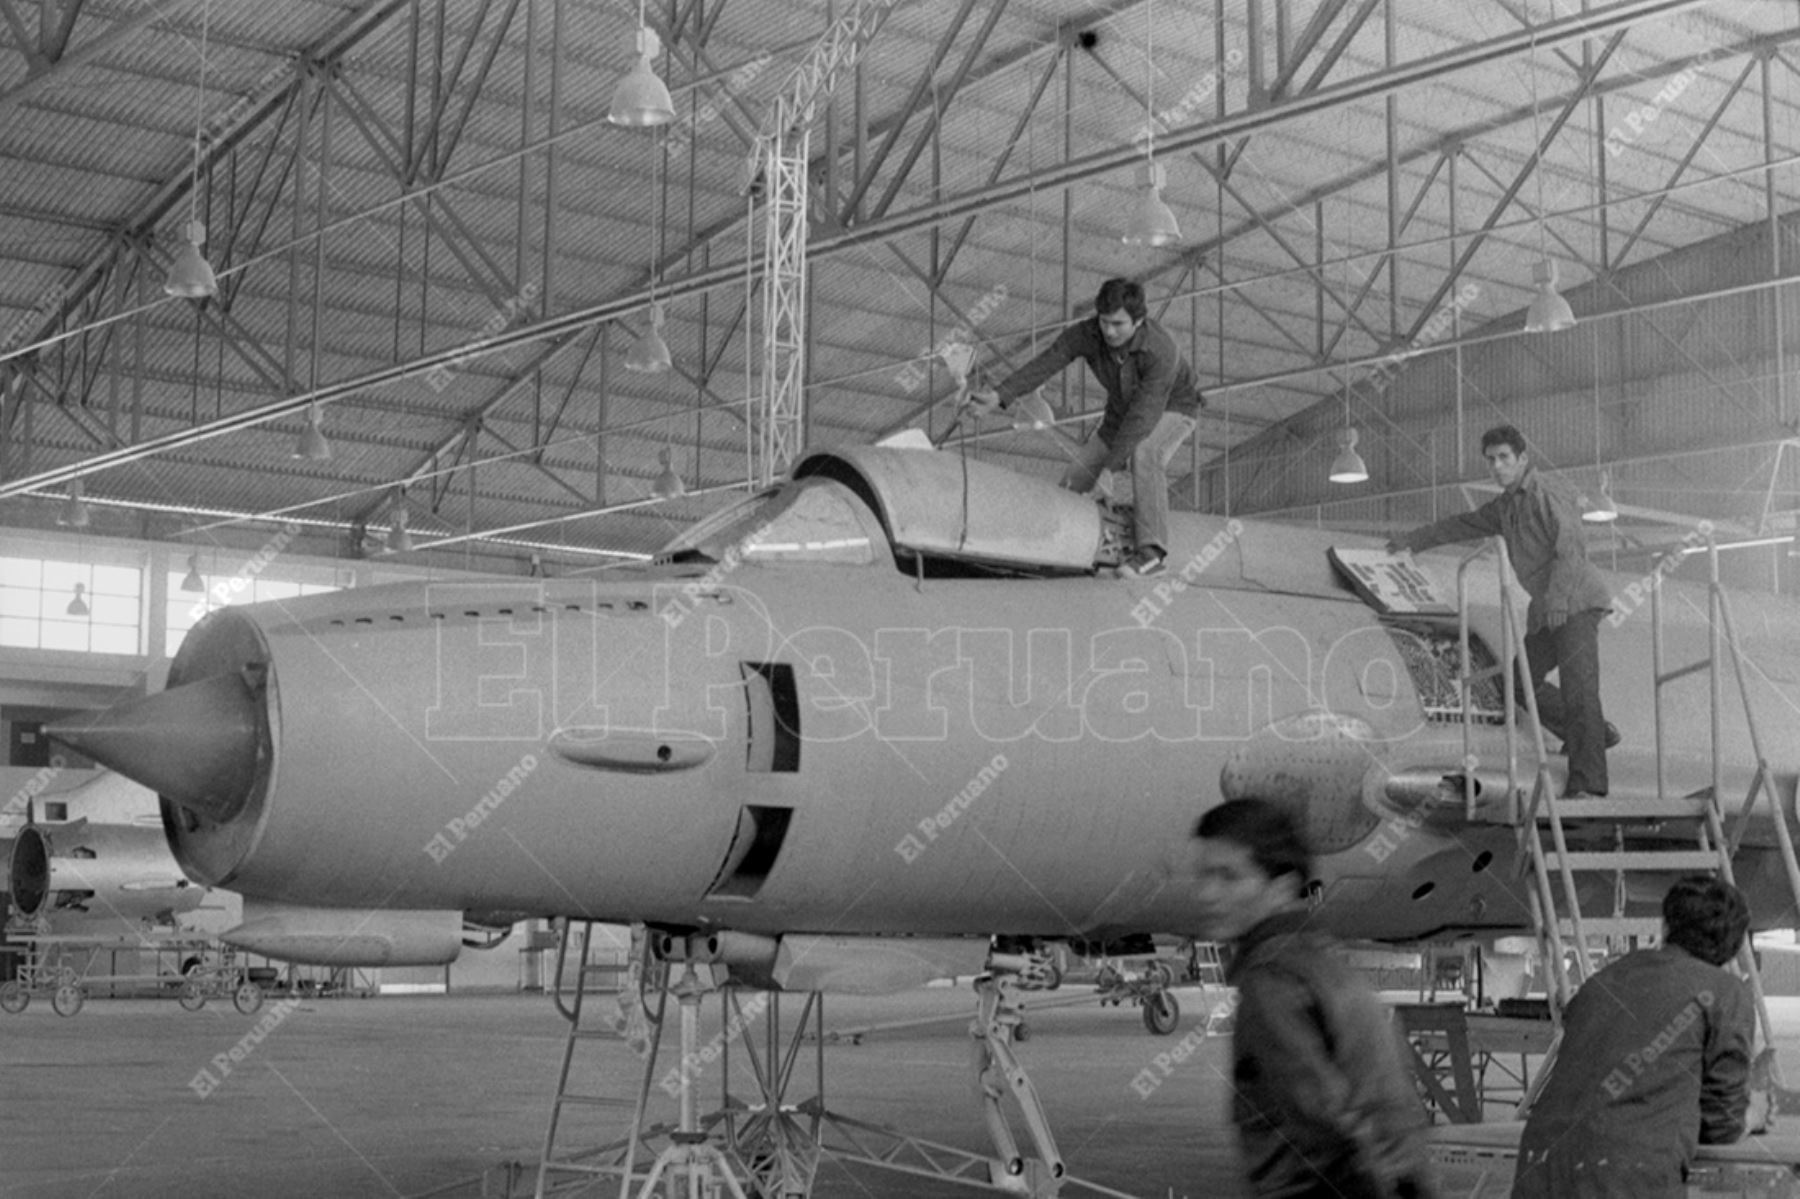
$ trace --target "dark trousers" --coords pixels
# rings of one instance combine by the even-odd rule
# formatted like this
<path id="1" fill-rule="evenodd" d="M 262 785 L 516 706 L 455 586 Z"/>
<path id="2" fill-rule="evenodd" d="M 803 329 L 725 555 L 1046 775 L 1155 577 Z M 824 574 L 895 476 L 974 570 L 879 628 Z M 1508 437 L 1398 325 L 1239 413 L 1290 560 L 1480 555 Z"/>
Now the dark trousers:
<path id="1" fill-rule="evenodd" d="M 1542 727 L 1560 738 L 1569 761 L 1567 791 L 1604 795 L 1609 791 L 1605 751 L 1605 724 L 1599 688 L 1598 628 L 1605 609 L 1592 609 L 1572 614 L 1558 629 L 1544 628 L 1526 635 L 1525 643 L 1529 664 L 1529 684 L 1535 692 Z M 1544 681 L 1553 668 L 1557 671 L 1560 687 Z"/>

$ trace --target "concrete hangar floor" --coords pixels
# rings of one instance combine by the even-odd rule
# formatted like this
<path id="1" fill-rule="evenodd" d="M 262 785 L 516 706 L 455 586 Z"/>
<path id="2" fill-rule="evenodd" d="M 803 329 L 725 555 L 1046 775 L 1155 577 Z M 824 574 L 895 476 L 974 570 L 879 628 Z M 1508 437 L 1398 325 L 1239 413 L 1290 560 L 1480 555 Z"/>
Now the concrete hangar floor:
<path id="1" fill-rule="evenodd" d="M 0 1196 L 36 1199 L 419 1196 L 464 1181 L 445 1194 L 480 1196 L 475 1177 L 512 1160 L 536 1165 L 564 1042 L 564 1023 L 543 995 L 307 999 L 281 1007 L 277 996 L 249 1017 L 218 1001 L 193 1014 L 168 1001 L 91 999 L 74 1018 L 59 1018 L 44 1001 L 0 1022 Z M 1146 1199 L 1243 1197 L 1228 1120 L 1228 1038 L 1197 1036 L 1209 1005 L 1199 988 L 1183 988 L 1181 1025 L 1167 1038 L 1148 1035 L 1136 1010 L 1084 1004 L 1029 1013 L 1030 1037 L 1015 1047 L 1038 1089 L 1071 1174 Z M 859 1044 L 829 1039 L 825 1047 L 826 1098 L 838 1112 L 975 1152 L 989 1148 L 971 1076 L 966 1019 L 974 1011 L 974 993 L 964 986 L 827 1004 L 826 1032 L 931 1016 L 964 1017 L 926 1026 L 873 1032 Z M 827 1162 L 813 1192 L 822 1199 L 933 1199 L 977 1193 L 964 1186 Z M 622 1042 L 608 1039 L 582 1050 L 609 1094 L 631 1095 L 638 1061 Z M 1503 1195 L 1511 1179 L 1489 1163 L 1481 1184 L 1465 1169 L 1453 1194 Z M 614 1139 L 629 1114 L 609 1111 L 588 1118 L 579 1145 Z M 702 1044 L 718 1030 L 717 1003 L 704 1007 Z M 716 1080 L 702 1075 L 703 1111 L 717 1096 Z M 783 1013 L 791 1019 L 800 1006 L 789 996 Z"/>
<path id="2" fill-rule="evenodd" d="M 189 1014 L 170 1001 L 90 999 L 74 1018 L 61 1018 L 44 1001 L 0 1022 L 0 1196 L 36 1199 L 415 1196 L 516 1160 L 536 1166 L 567 1028 L 544 995 L 305 999 L 291 1008 L 223 1074 L 214 1058 L 231 1053 L 280 1003 L 274 996 L 256 1015 L 242 1016 L 224 1001 Z M 1227 1039 L 1190 1039 L 1191 1053 L 1164 1076 L 1154 1061 L 1203 1023 L 1206 1005 L 1195 987 L 1181 990 L 1182 1023 L 1171 1037 L 1151 1037 L 1134 1009 L 1085 1005 L 1034 1012 L 1018 1054 L 1032 1074 L 1072 1173 L 1138 1196 L 1239 1196 L 1223 1079 Z M 825 1010 L 826 1032 L 936 1015 L 965 1017 L 921 1027 L 872 1033 L 859 1045 L 829 1040 L 825 1048 L 826 1098 L 844 1114 L 980 1153 L 988 1144 L 972 1082 L 966 1018 L 974 1014 L 974 993 L 966 988 L 934 988 L 880 999 L 831 999 Z M 975 1194 L 969 1187 L 826 1163 L 813 1193 L 823 1199 L 928 1199 Z M 581 1051 L 607 1074 L 605 1092 L 627 1097 L 637 1082 L 637 1060 L 622 1042 L 605 1040 Z M 593 1144 L 618 1136 L 629 1112 L 586 1117 Z M 702 1044 L 718 1030 L 717 1004 L 703 1007 Z M 1132 1083 L 1147 1067 L 1161 1080 L 1146 1096 Z M 702 1074 L 703 1111 L 717 1098 L 717 1080 Z M 799 1004 L 787 996 L 783 1015 L 797 1015 Z M 217 1080 L 205 1096 L 204 1070 Z"/>

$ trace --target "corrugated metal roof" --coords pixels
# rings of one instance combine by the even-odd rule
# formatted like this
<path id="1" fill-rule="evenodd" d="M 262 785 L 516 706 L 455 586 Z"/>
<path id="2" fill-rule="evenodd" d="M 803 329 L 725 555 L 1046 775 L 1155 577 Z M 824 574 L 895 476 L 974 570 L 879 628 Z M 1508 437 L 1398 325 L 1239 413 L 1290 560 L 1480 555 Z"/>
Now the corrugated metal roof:
<path id="1" fill-rule="evenodd" d="M 76 372 L 54 343 L 37 350 L 68 390 L 122 388 L 121 428 L 140 391 L 145 438 L 272 402 L 290 389 L 335 383 L 574 311 L 620 304 L 605 380 L 581 330 L 528 379 L 539 345 L 479 355 L 327 405 L 331 463 L 291 460 L 296 418 L 208 440 L 103 478 L 119 492 L 260 512 L 308 500 L 362 514 L 482 412 L 484 455 L 556 437 L 543 459 L 574 491 L 530 465 L 492 463 L 477 470 L 476 520 L 489 528 L 567 516 L 593 488 L 596 436 L 605 432 L 607 495 L 652 478 L 669 443 L 698 486 L 744 475 L 744 365 L 762 354 L 740 282 L 668 302 L 665 335 L 686 373 L 647 378 L 623 371 L 658 257 L 664 287 L 744 254 L 744 138 L 837 5 L 740 2 L 720 8 L 698 51 L 684 28 L 658 63 L 691 123 L 657 135 L 601 122 L 613 84 L 632 59 L 632 14 L 620 7 L 561 4 L 522 4 L 483 76 L 500 9 L 456 0 L 446 5 L 440 63 L 434 11 L 399 8 L 332 68 L 329 155 L 305 109 L 250 125 L 206 177 L 211 260 L 242 271 L 222 325 L 173 300 L 127 316 L 150 296 L 117 288 L 77 309 L 71 323 L 116 322 L 102 368 Z M 1285 460 L 1275 508 L 1306 493 L 1295 481 L 1329 445 L 1348 375 L 1353 416 L 1399 444 L 1424 443 L 1413 424 L 1382 430 L 1382 412 L 1428 423 L 1432 388 L 1477 389 L 1491 413 L 1540 413 L 1548 437 L 1581 441 L 1583 422 L 1547 401 L 1592 367 L 1590 347 L 1507 343 L 1470 354 L 1494 374 L 1458 383 L 1442 358 L 1418 359 L 1389 383 L 1367 364 L 1447 312 L 1438 290 L 1604 44 L 1599 38 L 1465 68 L 1395 97 L 1354 100 L 1204 151 L 1157 150 L 1188 247 L 1126 248 L 1116 230 L 1135 193 L 1131 163 L 1066 188 L 1049 184 L 986 206 L 967 227 L 958 219 L 816 258 L 809 275 L 812 431 L 820 442 L 872 437 L 926 412 L 941 432 L 954 382 L 932 354 L 951 335 L 973 340 L 990 375 L 1019 364 L 1111 274 L 1144 274 L 1166 319 L 1236 417 L 1202 425 L 1209 445 L 1278 446 L 1262 422 L 1292 419 L 1308 450 Z M 1175 129 L 1255 108 L 1320 5 L 1295 5 L 1284 32 L 1266 6 L 1261 75 L 1251 69 L 1247 6 L 1017 1 L 977 6 L 939 55 L 954 6 L 896 4 L 873 50 L 838 88 L 834 146 L 814 127 L 816 239 L 829 238 L 855 177 L 896 129 L 896 154 L 870 178 L 852 228 L 887 212 L 919 210 L 1133 143 L 1152 111 Z M 1786 43 L 1800 34 L 1786 7 L 1709 4 L 1631 27 L 1549 151 L 1450 288 L 1465 335 L 1517 324 L 1537 256 L 1557 259 L 1564 289 L 1584 316 L 1721 286 L 1755 271 L 1756 237 L 1709 246 L 1712 269 L 1679 258 L 1681 249 L 1766 223 L 1768 198 L 1758 173 L 1649 200 L 1693 152 L 1679 182 L 1755 166 L 1764 156 L 1761 70 L 1694 148 L 1759 37 Z M 164 255 L 179 249 L 199 87 L 200 4 L 169 12 L 96 58 L 34 86 L 0 125 L 0 331 L 22 323 L 110 251 L 107 230 L 136 231 L 159 188 L 178 198 L 149 231 Z M 311 3 L 208 8 L 205 126 L 232 136 L 258 102 L 296 78 L 293 62 L 362 10 Z M 1410 63 L 1568 14 L 1555 7 L 1402 3 L 1393 6 L 1395 60 Z M 1659 362 L 1672 338 L 1715 378 L 1769 373 L 1732 357 L 1744 312 L 1729 306 L 1698 316 L 1629 322 L 1630 337 Z M 1682 418 L 1650 387 L 1643 420 L 1600 450 L 1626 459 L 1643 445 L 1767 432 L 1767 402 L 1744 417 Z M 1370 76 L 1387 60 L 1379 11 L 1326 70 L 1320 56 L 1347 30 L 1352 4 L 1335 14 L 1283 93 Z M 717 501 L 689 499 L 658 513 L 555 525 L 557 535 L 593 545 L 633 543 Z M 459 135 L 428 198 L 400 199 L 435 180 L 423 123 L 412 134 L 415 171 L 403 179 L 408 106 L 421 123 L 437 101 Z M 33 470 L 91 455 L 94 444 L 65 419 L 37 413 Z M 1800 124 L 1800 78 L 1778 57 L 1766 83 L 1778 154 Z M 1060 456 L 1043 438 L 1005 435 L 981 451 L 1048 473 Z M 1440 437 L 1386 484 L 1402 491 L 1456 461 Z M 525 144 L 549 135 L 552 58 L 560 75 L 562 137 L 553 156 Z M 75 48 L 131 13 L 88 6 L 76 26 Z M 23 54 L 0 54 L 0 100 L 27 80 Z M 1654 213 L 1629 255 L 1598 276 L 1599 247 L 1616 256 L 1644 214 Z M 953 74 L 990 16 L 994 29 L 953 97 Z M 1800 183 L 1777 172 L 1775 207 L 1785 213 Z M 1033 90 L 1062 55 L 1066 60 L 1022 125 Z M 1401 213 L 1388 211 L 1389 132 Z M 870 126 L 860 144 L 849 135 L 855 100 Z M 1391 270 L 1389 226 L 1410 210 Z M 1232 155 L 1228 191 L 1207 169 Z M 1440 156 L 1457 149 L 1455 196 Z M 1699 53 L 1708 59 L 1677 75 L 1669 65 Z M 243 266 L 298 236 L 299 248 Z"/>

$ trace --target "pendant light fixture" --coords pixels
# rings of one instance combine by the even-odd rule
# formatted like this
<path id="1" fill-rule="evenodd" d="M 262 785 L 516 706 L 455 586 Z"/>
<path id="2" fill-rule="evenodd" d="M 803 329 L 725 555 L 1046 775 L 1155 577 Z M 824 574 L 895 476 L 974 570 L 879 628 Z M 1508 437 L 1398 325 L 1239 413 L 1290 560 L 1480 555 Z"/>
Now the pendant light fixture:
<path id="1" fill-rule="evenodd" d="M 387 549 L 389 553 L 407 553 L 414 549 L 408 526 L 408 515 L 404 489 L 397 489 L 390 521 Z"/>
<path id="2" fill-rule="evenodd" d="M 85 502 L 85 493 L 83 479 L 74 479 L 68 485 L 65 502 L 58 515 L 57 523 L 61 526 L 79 529 L 88 527 L 91 519 L 89 510 Z"/>
<path id="3" fill-rule="evenodd" d="M 90 615 L 90 608 L 84 597 L 86 589 L 85 584 L 76 581 L 73 585 L 73 597 L 67 606 L 65 610 L 68 615 L 79 617 L 85 617 Z"/>
<path id="4" fill-rule="evenodd" d="M 685 493 L 685 484 L 672 465 L 672 449 L 666 445 L 660 452 L 661 469 L 652 484 L 652 493 L 659 499 L 667 500 L 679 497 Z"/>
<path id="5" fill-rule="evenodd" d="M 1591 499 L 1584 498 L 1581 517 L 1584 522 L 1596 524 L 1606 524 L 1618 520 L 1620 514 L 1615 502 L 1610 494 L 1610 473 L 1602 470 L 1597 498 Z"/>
<path id="6" fill-rule="evenodd" d="M 313 461 L 327 461 L 333 456 L 330 445 L 322 431 L 322 416 L 317 403 L 308 406 L 307 422 L 297 440 L 291 457 Z"/>
<path id="7" fill-rule="evenodd" d="M 1358 430 L 1352 426 L 1347 426 L 1337 431 L 1336 438 L 1338 452 L 1331 465 L 1329 477 L 1331 482 L 1341 484 L 1353 484 L 1367 481 L 1369 474 L 1367 467 L 1357 450 Z"/>
<path id="8" fill-rule="evenodd" d="M 672 355 L 660 332 L 666 319 L 661 301 L 651 300 L 648 311 L 648 329 L 628 351 L 624 364 L 627 369 L 638 373 L 657 374 L 672 370 Z"/>
<path id="9" fill-rule="evenodd" d="M 1590 499 L 1587 495 L 1580 496 L 1581 518 L 1586 523 L 1604 524 L 1616 521 L 1620 515 L 1610 492 L 1610 473 L 1601 465 L 1603 438 L 1600 389 L 1601 369 L 1599 338 L 1597 332 L 1590 339 L 1592 346 L 1592 412 L 1595 465 L 1599 475 L 1598 499 Z"/>
<path id="10" fill-rule="evenodd" d="M 206 240 L 206 227 L 199 219 L 198 208 L 203 153 L 205 80 L 210 8 L 209 3 L 203 4 L 199 75 L 197 91 L 189 219 L 184 230 L 185 241 L 174 258 L 164 284 L 164 292 L 172 297 L 200 299 L 216 296 L 218 289 L 215 273 L 200 248 Z"/>
<path id="11" fill-rule="evenodd" d="M 1556 291 L 1557 265 L 1548 254 L 1545 231 L 1544 178 L 1545 166 L 1539 106 L 1535 29 L 1531 46 L 1532 108 L 1537 202 L 1539 259 L 1532 267 L 1534 294 L 1527 308 L 1524 330 L 1529 333 L 1554 333 L 1573 327 L 1576 321 L 1571 305 Z"/>
<path id="12" fill-rule="evenodd" d="M 638 373 L 659 374 L 672 370 L 672 355 L 661 333 L 666 317 L 662 303 L 656 299 L 656 287 L 660 276 L 659 257 L 663 228 L 663 189 L 659 182 L 662 146 L 652 146 L 652 220 L 650 288 L 650 300 L 647 313 L 648 329 L 631 347 L 624 360 L 625 369 Z"/>
<path id="13" fill-rule="evenodd" d="M 639 25 L 636 37 L 637 60 L 631 71 L 618 82 L 613 93 L 608 116 L 612 123 L 629 127 L 653 127 L 668 124 L 676 118 L 672 98 L 667 87 L 654 71 L 652 61 L 661 51 L 660 37 L 647 24 L 644 0 L 639 1 Z"/>
<path id="14" fill-rule="evenodd" d="M 1158 247 L 1180 242 L 1181 234 L 1176 218 L 1162 198 L 1161 190 L 1166 184 L 1166 174 L 1162 165 L 1154 160 L 1155 117 L 1154 112 L 1153 5 L 1146 5 L 1146 111 L 1145 134 L 1146 161 L 1137 168 L 1137 193 L 1122 239 L 1125 244 Z"/>
<path id="15" fill-rule="evenodd" d="M 206 589 L 205 581 L 199 570 L 199 556 L 197 551 L 190 554 L 187 564 L 187 572 L 180 584 L 180 591 L 191 593 L 204 593 Z"/>
<path id="16" fill-rule="evenodd" d="M 1343 389 L 1344 427 L 1336 432 L 1337 453 L 1331 465 L 1328 477 L 1333 484 L 1352 484 L 1364 482 L 1370 477 L 1367 468 L 1356 448 L 1358 441 L 1358 431 L 1351 423 L 1351 395 L 1349 379 L 1346 375 Z"/>

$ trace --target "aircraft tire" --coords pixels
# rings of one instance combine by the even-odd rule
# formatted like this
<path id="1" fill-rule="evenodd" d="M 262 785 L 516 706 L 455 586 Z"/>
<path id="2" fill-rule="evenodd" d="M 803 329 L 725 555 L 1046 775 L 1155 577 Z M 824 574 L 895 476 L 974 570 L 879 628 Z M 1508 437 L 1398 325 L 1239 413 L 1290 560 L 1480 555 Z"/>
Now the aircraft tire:
<path id="1" fill-rule="evenodd" d="M 260 1008 L 263 1002 L 263 991 L 258 984 L 246 981 L 240 984 L 233 993 L 233 1003 L 239 1012 L 246 1015 L 252 1014 Z"/>
<path id="2" fill-rule="evenodd" d="M 72 1017 L 80 1011 L 85 1001 L 85 993 L 79 985 L 66 983 L 57 987 L 52 998 L 52 1007 L 57 1014 L 64 1017 Z"/>
<path id="3" fill-rule="evenodd" d="M 205 1005 L 207 996 L 197 979 L 189 979 L 182 987 L 178 995 L 178 1002 L 183 1009 L 191 1012 L 201 1010 Z"/>
<path id="4" fill-rule="evenodd" d="M 30 993 L 16 981 L 9 981 L 0 985 L 0 1009 L 9 1014 L 17 1014 L 22 1012 L 28 1007 L 31 997 Z"/>
<path id="5" fill-rule="evenodd" d="M 1143 1018 L 1146 1028 L 1154 1035 L 1163 1036 L 1172 1033 L 1178 1024 L 1180 1013 L 1179 1005 L 1174 995 L 1164 991 L 1159 991 L 1143 999 Z"/>

